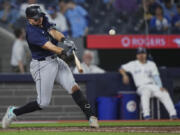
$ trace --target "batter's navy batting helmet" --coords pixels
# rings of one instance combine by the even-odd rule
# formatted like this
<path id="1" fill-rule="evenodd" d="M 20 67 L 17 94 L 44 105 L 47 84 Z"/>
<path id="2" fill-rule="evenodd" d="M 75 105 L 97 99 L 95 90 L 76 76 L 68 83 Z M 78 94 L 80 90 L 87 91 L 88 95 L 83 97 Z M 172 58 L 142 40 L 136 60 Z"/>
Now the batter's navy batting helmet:
<path id="1" fill-rule="evenodd" d="M 41 11 L 40 6 L 36 5 L 32 5 L 32 6 L 27 7 L 25 13 L 26 11 L 26 17 L 29 18 L 34 19 L 38 19 L 44 15 L 45 14 Z"/>

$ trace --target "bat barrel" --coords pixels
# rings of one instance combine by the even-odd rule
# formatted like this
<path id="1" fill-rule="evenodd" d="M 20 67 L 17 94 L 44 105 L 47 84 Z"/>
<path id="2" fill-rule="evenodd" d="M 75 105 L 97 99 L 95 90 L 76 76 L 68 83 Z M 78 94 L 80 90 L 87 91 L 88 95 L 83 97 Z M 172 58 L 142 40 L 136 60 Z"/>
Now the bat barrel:
<path id="1" fill-rule="evenodd" d="M 83 68 L 82 70 L 81 64 L 75 53 L 74 49 L 73 51 L 74 59 L 75 59 L 75 63 L 79 73 L 83 73 Z"/>

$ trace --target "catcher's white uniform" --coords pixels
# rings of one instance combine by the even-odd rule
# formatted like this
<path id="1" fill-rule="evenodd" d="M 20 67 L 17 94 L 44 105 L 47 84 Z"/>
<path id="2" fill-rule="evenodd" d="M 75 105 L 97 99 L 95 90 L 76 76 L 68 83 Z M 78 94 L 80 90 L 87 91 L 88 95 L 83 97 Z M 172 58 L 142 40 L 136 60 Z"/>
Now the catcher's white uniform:
<path id="1" fill-rule="evenodd" d="M 144 64 L 140 63 L 140 61 L 136 60 L 123 65 L 122 64 L 122 69 L 123 69 L 127 72 L 131 73 L 132 76 L 137 87 L 137 93 L 140 95 L 141 99 L 141 103 L 143 111 L 143 117 L 150 116 L 150 99 L 151 97 L 155 97 L 159 99 L 163 104 L 167 110 L 170 116 L 172 116 L 176 115 L 176 111 L 174 107 L 173 103 L 167 91 L 164 91 L 160 90 L 160 87 L 154 79 L 154 76 L 159 76 L 159 73 L 157 67 L 155 63 L 151 61 L 148 61 Z"/>

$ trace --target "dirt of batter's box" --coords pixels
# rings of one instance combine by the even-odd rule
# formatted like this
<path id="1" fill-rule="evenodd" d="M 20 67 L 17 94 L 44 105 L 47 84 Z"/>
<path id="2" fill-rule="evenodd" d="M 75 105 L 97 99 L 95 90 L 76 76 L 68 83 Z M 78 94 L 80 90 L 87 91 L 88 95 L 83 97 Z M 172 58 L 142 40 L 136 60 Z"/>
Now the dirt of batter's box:
<path id="1" fill-rule="evenodd" d="M 13 131 L 40 131 L 61 132 L 138 132 L 161 133 L 180 133 L 180 126 L 175 126 L 171 127 L 102 127 L 95 129 L 96 128 L 84 127 L 49 127 L 33 128 L 34 127 L 26 128 L 14 128 L 4 129 L 0 129 L 0 132 Z"/>

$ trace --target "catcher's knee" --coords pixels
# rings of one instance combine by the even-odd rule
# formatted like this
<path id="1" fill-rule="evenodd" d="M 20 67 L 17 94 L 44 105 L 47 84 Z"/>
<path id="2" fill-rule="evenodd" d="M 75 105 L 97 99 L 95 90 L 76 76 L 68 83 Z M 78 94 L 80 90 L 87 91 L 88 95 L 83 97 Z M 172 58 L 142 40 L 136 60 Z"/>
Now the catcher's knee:
<path id="1" fill-rule="evenodd" d="M 166 91 L 164 91 L 162 97 L 166 99 L 166 98 L 170 98 L 170 96 L 168 92 Z"/>
<path id="2" fill-rule="evenodd" d="M 77 84 L 73 86 L 72 89 L 72 93 L 76 92 L 76 91 L 80 90 L 80 88 Z"/>

